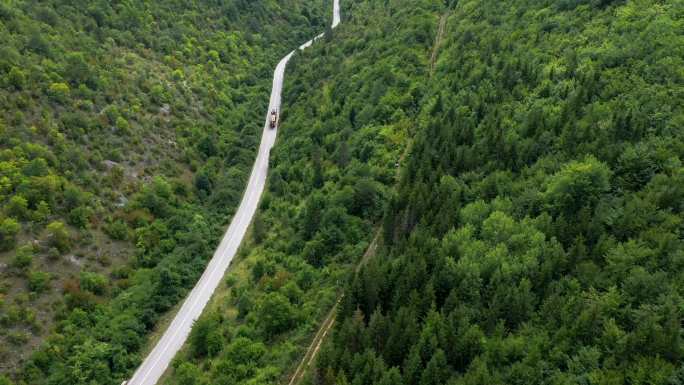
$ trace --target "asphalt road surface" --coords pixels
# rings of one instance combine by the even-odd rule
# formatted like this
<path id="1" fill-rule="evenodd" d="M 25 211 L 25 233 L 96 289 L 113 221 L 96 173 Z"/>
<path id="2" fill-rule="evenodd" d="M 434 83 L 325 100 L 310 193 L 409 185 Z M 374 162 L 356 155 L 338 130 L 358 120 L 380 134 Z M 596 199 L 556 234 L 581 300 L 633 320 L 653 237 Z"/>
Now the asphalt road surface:
<path id="1" fill-rule="evenodd" d="M 155 385 L 187 338 L 194 322 L 200 315 L 223 277 L 241 242 L 256 210 L 265 185 L 268 169 L 269 153 L 275 142 L 277 130 L 269 128 L 269 114 L 274 109 L 281 113 L 281 95 L 286 65 L 296 51 L 292 51 L 280 61 L 275 69 L 271 96 L 258 154 L 252 170 L 248 184 L 237 212 L 207 267 L 199 280 L 186 299 L 170 325 L 156 345 L 127 383 L 127 385 Z M 339 0 L 334 0 L 332 28 L 340 23 Z M 299 49 L 306 49 L 317 39 L 322 38 L 322 34 L 299 47 Z"/>

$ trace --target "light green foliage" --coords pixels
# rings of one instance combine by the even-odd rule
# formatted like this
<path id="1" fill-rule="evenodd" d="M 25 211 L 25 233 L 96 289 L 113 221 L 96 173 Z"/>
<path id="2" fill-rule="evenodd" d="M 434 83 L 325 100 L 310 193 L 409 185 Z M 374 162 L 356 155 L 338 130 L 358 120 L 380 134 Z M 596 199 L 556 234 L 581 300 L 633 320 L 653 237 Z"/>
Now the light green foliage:
<path id="1" fill-rule="evenodd" d="M 103 295 L 107 287 L 107 278 L 99 274 L 91 272 L 82 272 L 80 275 L 80 287 L 81 289 L 92 293 L 98 295 Z"/>
<path id="2" fill-rule="evenodd" d="M 91 379 L 90 382 L 95 383 L 108 383 L 111 378 L 111 371 L 108 365 L 103 364 L 101 360 L 111 354 L 111 348 L 109 344 L 102 342 L 97 342 L 92 339 L 86 339 L 83 343 L 77 347 L 73 355 L 67 359 L 67 367 L 72 370 L 66 372 L 68 377 L 64 380 L 74 384 L 86 384 L 85 379 Z"/>
<path id="3" fill-rule="evenodd" d="M 28 203 L 26 199 L 20 195 L 14 195 L 9 201 L 5 207 L 8 215 L 15 217 L 19 219 L 27 219 L 28 213 Z"/>
<path id="4" fill-rule="evenodd" d="M 24 271 L 30 267 L 33 261 L 34 255 L 34 248 L 30 245 L 24 245 L 17 248 L 15 252 L 15 255 L 12 262 L 12 266 L 16 268 Z"/>
<path id="5" fill-rule="evenodd" d="M 50 205 L 45 201 L 42 200 L 38 202 L 36 210 L 32 213 L 31 218 L 34 222 L 40 223 L 44 223 L 48 219 L 51 214 Z"/>
<path id="6" fill-rule="evenodd" d="M 5 218 L 0 220 L 0 250 L 5 251 L 9 250 L 13 248 L 16 242 L 16 234 L 20 231 L 21 227 L 19 223 L 15 219 L 11 218 Z"/>
<path id="7" fill-rule="evenodd" d="M 70 88 L 67 84 L 63 83 L 51 83 L 48 90 L 48 95 L 55 101 L 62 103 L 66 103 L 70 93 Z"/>
<path id="8" fill-rule="evenodd" d="M 122 116 L 118 116 L 116 119 L 115 124 L 116 127 L 121 133 L 126 134 L 128 133 L 130 127 L 128 121 L 124 118 Z"/>
<path id="9" fill-rule="evenodd" d="M 49 286 L 50 274 L 45 272 L 39 271 L 33 271 L 28 274 L 28 283 L 29 289 L 33 292 L 39 293 L 43 292 L 47 290 Z"/>
<path id="10" fill-rule="evenodd" d="M 71 236 L 65 224 L 59 221 L 56 221 L 49 224 L 46 228 L 48 233 L 49 243 L 52 246 L 56 248 L 63 253 L 67 252 L 71 246 Z"/>
<path id="11" fill-rule="evenodd" d="M 172 72 L 172 78 L 176 81 L 181 81 L 183 80 L 185 76 L 182 70 L 181 69 L 177 69 Z"/>

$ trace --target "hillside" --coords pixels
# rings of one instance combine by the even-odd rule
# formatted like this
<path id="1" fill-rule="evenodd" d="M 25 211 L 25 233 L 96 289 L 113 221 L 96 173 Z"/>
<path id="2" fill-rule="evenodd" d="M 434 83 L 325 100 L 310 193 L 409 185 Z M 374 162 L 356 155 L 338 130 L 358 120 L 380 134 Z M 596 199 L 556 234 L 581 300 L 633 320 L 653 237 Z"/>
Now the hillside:
<path id="1" fill-rule="evenodd" d="M 139 362 L 138 352 L 146 343 L 146 337 L 159 319 L 196 281 L 239 201 L 255 152 L 268 99 L 272 69 L 279 57 L 323 27 L 326 0 L 171 2 L 166 1 L 90 2 L 55 0 L 1 2 L 0 12 L 0 196 L 0 372 L 29 384 L 118 383 Z"/>
<path id="2" fill-rule="evenodd" d="M 421 32 L 383 36 L 385 28 L 392 31 L 393 25 L 368 27 L 380 10 L 366 9 L 355 13 L 361 20 L 347 19 L 349 4 L 343 0 L 342 24 L 307 51 L 297 53 L 288 66 L 283 98 L 282 119 L 277 143 L 272 152 L 268 187 L 253 225 L 250 238 L 229 270 L 225 282 L 195 325 L 185 348 L 175 359 L 174 368 L 162 384 L 285 384 L 323 318 L 337 299 L 341 287 L 360 260 L 375 234 L 397 173 L 396 163 L 400 160 L 411 134 L 408 122 L 415 117 L 424 86 L 414 74 L 427 74 L 432 22 L 422 24 Z M 366 36 L 374 42 L 363 50 L 358 43 L 358 36 Z M 400 53 L 393 50 L 400 43 L 405 48 Z M 398 106 L 406 107 L 401 113 L 393 113 Z"/>
<path id="3" fill-rule="evenodd" d="M 247 238 L 217 291 L 161 382 L 170 385 L 287 384 L 328 312 L 339 301 L 334 326 L 300 385 L 410 385 L 585 384 L 674 385 L 684 383 L 684 26 L 684 0 L 386 0 L 342 0 L 344 22 L 309 49 L 294 56 L 288 66 L 277 142 L 272 152 L 267 186 Z M 326 26 L 328 1 L 99 2 L 62 2 L 13 2 L 0 4 L 0 33 L 8 43 L 0 47 L 1 111 L 0 160 L 2 293 L 0 299 L 0 359 L 13 382 L 0 378 L 0 384 L 119 384 L 137 366 L 157 324 L 196 281 L 239 200 L 263 120 L 275 60 Z"/>
<path id="4" fill-rule="evenodd" d="M 395 192 L 388 198 L 382 228 L 382 243 L 377 256 L 348 283 L 332 337 L 324 345 L 309 382 L 317 384 L 678 384 L 684 382 L 682 323 L 684 316 L 683 211 L 684 193 L 684 4 L 680 1 L 457 1 L 397 1 L 383 3 L 357 1 L 350 14 L 375 12 L 369 29 L 385 25 L 385 34 L 377 40 L 365 35 L 350 37 L 360 51 L 419 29 L 422 21 L 432 22 L 431 39 L 437 40 L 441 16 L 443 38 L 434 52 L 434 75 L 412 74 L 408 81 L 422 80 L 426 87 L 408 124 L 416 134 Z M 396 43 L 390 52 L 395 57 L 407 51 L 404 43 Z M 385 76 L 401 70 L 401 66 L 384 69 Z"/>
<path id="5" fill-rule="evenodd" d="M 200 320 L 165 383 L 172 384 L 286 384 L 326 313 L 344 291 L 334 328 L 304 384 L 573 384 L 577 383 L 672 384 L 682 383 L 682 240 L 684 63 L 681 2 L 652 3 L 580 1 L 551 2 L 413 1 L 381 2 L 343 1 L 345 23 L 311 51 L 294 58 L 288 73 L 282 131 L 274 153 L 268 190 L 248 242 L 222 288 Z M 353 272 L 378 228 L 380 246 L 357 275 Z"/>

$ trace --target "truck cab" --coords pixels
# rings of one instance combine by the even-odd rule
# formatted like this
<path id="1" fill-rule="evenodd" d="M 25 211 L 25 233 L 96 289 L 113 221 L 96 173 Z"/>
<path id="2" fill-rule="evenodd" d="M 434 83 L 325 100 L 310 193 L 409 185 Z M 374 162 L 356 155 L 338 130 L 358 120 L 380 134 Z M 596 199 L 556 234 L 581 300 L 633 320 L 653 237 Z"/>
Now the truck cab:
<path id="1" fill-rule="evenodd" d="M 278 121 L 278 115 L 276 110 L 274 108 L 271 112 L 269 122 L 270 128 L 273 129 L 277 127 Z"/>

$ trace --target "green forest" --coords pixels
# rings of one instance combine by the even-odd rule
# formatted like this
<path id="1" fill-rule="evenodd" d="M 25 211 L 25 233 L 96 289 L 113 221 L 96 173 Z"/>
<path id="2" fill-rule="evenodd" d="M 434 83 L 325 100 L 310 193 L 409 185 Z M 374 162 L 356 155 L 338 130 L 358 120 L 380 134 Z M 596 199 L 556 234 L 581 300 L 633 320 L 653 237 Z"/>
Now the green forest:
<path id="1" fill-rule="evenodd" d="M 332 338 L 323 346 L 309 384 L 371 384 L 470 385 L 513 384 L 684 384 L 684 298 L 684 4 L 681 0 L 648 1 L 567 0 L 563 1 L 393 1 L 386 2 L 358 1 L 350 11 L 352 21 L 385 29 L 381 37 L 359 33 L 356 48 L 373 55 L 373 48 L 403 34 L 392 47 L 392 56 L 406 51 L 406 42 L 423 38 L 426 22 L 438 52 L 428 78 L 421 71 L 410 73 L 424 85 L 416 114 L 408 114 L 413 140 L 400 179 L 384 207 L 381 249 L 365 268 L 347 282 Z M 391 80 L 377 84 L 381 101 L 391 93 Z M 410 105 L 393 105 L 392 114 L 410 111 Z M 439 40 L 438 16 L 443 19 L 444 39 Z M 402 68 L 389 67 L 382 74 L 390 76 Z"/>
<path id="2" fill-rule="evenodd" d="M 133 372 L 180 301 L 198 279 L 238 205 L 258 145 L 275 63 L 288 52 L 324 29 L 326 36 L 305 51 L 297 52 L 287 67 L 277 143 L 272 151 L 266 190 L 240 251 L 182 349 L 160 382 L 169 385 L 286 385 L 324 319 L 340 298 L 334 326 L 300 385 L 466 385 L 528 384 L 684 385 L 684 0 L 341 0 L 343 24 L 328 30 L 331 0 L 90 1 L 68 0 L 0 0 L 0 280 L 0 385 L 118 385 Z"/>
<path id="3" fill-rule="evenodd" d="M 324 28 L 329 1 L 290 0 L 286 2 L 242 0 L 184 2 L 152 1 L 13 0 L 0 2 L 0 244 L 0 384 L 120 384 L 139 363 L 150 333 L 164 314 L 180 300 L 199 277 L 238 204 L 255 155 L 270 91 L 272 69 L 280 58 L 293 47 Z"/>

